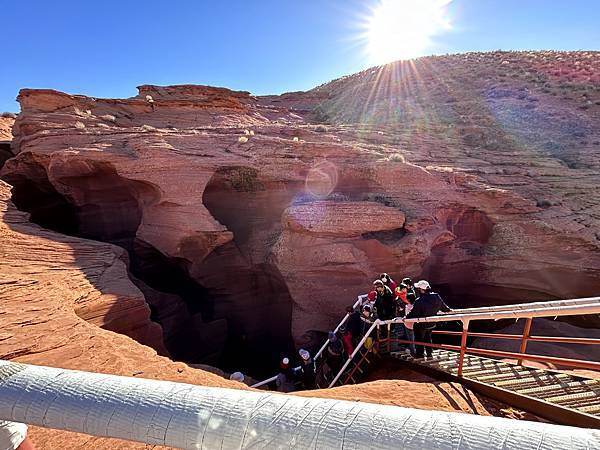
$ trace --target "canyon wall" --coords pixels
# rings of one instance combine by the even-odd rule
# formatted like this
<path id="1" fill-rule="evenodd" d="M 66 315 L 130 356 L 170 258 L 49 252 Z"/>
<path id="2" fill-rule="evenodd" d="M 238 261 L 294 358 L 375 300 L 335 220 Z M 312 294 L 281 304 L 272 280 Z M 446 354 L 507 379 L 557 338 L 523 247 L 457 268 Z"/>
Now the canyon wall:
<path id="1" fill-rule="evenodd" d="M 33 222 L 61 233 L 107 242 L 126 250 L 130 278 L 149 305 L 148 328 L 153 320 L 161 325 L 166 349 L 174 359 L 248 369 L 259 375 L 269 373 L 280 355 L 300 345 L 315 345 L 315 334 L 330 329 L 357 295 L 368 290 L 374 275 L 386 271 L 397 277 L 425 277 L 446 296 L 453 307 L 592 295 L 600 291 L 600 202 L 597 194 L 600 142 L 600 94 L 597 76 L 598 53 L 532 53 L 475 54 L 430 58 L 378 67 L 302 92 L 263 97 L 206 86 L 141 86 L 137 98 L 100 99 L 44 90 L 22 89 L 18 99 L 22 108 L 14 127 L 13 158 L 6 162 L 0 176 L 13 187 L 12 200 L 19 209 L 29 212 Z M 109 329 L 138 338 L 125 319 Z M 85 312 L 87 319 L 107 315 L 101 306 Z"/>

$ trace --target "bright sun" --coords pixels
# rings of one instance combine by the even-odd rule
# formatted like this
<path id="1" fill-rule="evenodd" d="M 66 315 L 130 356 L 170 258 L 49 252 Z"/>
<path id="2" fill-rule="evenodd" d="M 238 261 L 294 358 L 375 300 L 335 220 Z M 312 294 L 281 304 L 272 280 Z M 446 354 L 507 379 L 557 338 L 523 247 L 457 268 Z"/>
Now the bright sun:
<path id="1" fill-rule="evenodd" d="M 366 41 L 368 56 L 372 64 L 384 64 L 392 61 L 423 56 L 423 52 L 432 44 L 432 37 L 436 34 L 451 27 L 448 17 L 447 6 L 453 0 L 380 0 L 363 26 L 365 30 L 363 37 Z"/>

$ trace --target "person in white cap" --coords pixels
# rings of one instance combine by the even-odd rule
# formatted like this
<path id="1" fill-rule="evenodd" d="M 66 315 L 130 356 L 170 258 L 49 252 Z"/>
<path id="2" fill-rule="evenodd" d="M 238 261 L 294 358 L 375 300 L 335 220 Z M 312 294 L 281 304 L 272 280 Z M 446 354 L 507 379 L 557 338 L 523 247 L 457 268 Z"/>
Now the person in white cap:
<path id="1" fill-rule="evenodd" d="M 450 312 L 451 310 L 437 293 L 433 292 L 429 283 L 425 280 L 421 280 L 414 284 L 415 289 L 418 293 L 418 297 L 411 311 L 406 316 L 407 319 L 413 318 L 428 317 L 437 315 L 441 311 Z M 435 327 L 435 323 L 414 323 L 414 329 L 415 341 L 427 343 L 432 343 L 432 332 Z M 415 356 L 418 358 L 424 356 L 424 346 L 422 345 L 416 345 L 416 351 Z M 425 352 L 431 358 L 433 349 L 432 347 L 426 347 Z"/>
<path id="2" fill-rule="evenodd" d="M 235 372 L 230 375 L 230 380 L 240 382 L 244 382 L 245 377 L 242 372 L 237 371 L 239 372 Z"/>
<path id="3" fill-rule="evenodd" d="M 314 364 L 309 352 L 303 348 L 298 351 L 301 360 L 300 364 L 302 376 L 302 380 L 305 389 L 313 389 L 315 386 L 315 380 L 316 376 Z"/>
<path id="4" fill-rule="evenodd" d="M 280 361 L 280 371 L 275 381 L 277 387 L 277 391 L 282 392 L 293 392 L 295 389 L 295 382 L 294 371 L 290 366 L 290 362 L 289 358 L 285 357 Z"/>
<path id="5" fill-rule="evenodd" d="M 25 424 L 0 420 L 0 449 L 5 450 L 36 450 L 27 436 L 27 432 L 28 428 Z"/>

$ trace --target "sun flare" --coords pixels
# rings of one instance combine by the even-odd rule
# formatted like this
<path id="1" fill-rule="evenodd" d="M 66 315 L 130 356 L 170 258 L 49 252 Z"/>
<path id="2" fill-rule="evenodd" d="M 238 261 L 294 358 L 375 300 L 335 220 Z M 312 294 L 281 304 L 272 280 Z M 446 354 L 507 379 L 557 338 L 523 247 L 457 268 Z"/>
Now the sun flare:
<path id="1" fill-rule="evenodd" d="M 432 43 L 432 36 L 451 28 L 447 8 L 452 0 L 380 0 L 372 10 L 370 15 L 363 25 L 364 31 L 363 38 L 366 42 L 367 55 L 371 63 L 378 64 L 385 64 L 396 60 L 407 59 L 422 56 L 427 49 Z"/>

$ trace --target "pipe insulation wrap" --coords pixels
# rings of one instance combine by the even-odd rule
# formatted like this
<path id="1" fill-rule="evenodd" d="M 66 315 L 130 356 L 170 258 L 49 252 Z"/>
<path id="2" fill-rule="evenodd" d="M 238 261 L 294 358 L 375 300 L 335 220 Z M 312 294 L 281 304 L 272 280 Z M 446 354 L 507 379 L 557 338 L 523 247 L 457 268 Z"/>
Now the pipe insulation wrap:
<path id="1" fill-rule="evenodd" d="M 205 387 L 165 381 L 132 378 L 0 361 L 0 419 L 83 433 L 188 449 L 292 448 L 321 449 L 488 449 L 493 448 L 531 450 L 566 448 L 590 450 L 600 448 L 600 431 L 492 417 L 411 409 L 407 408 L 252 391 Z"/>

